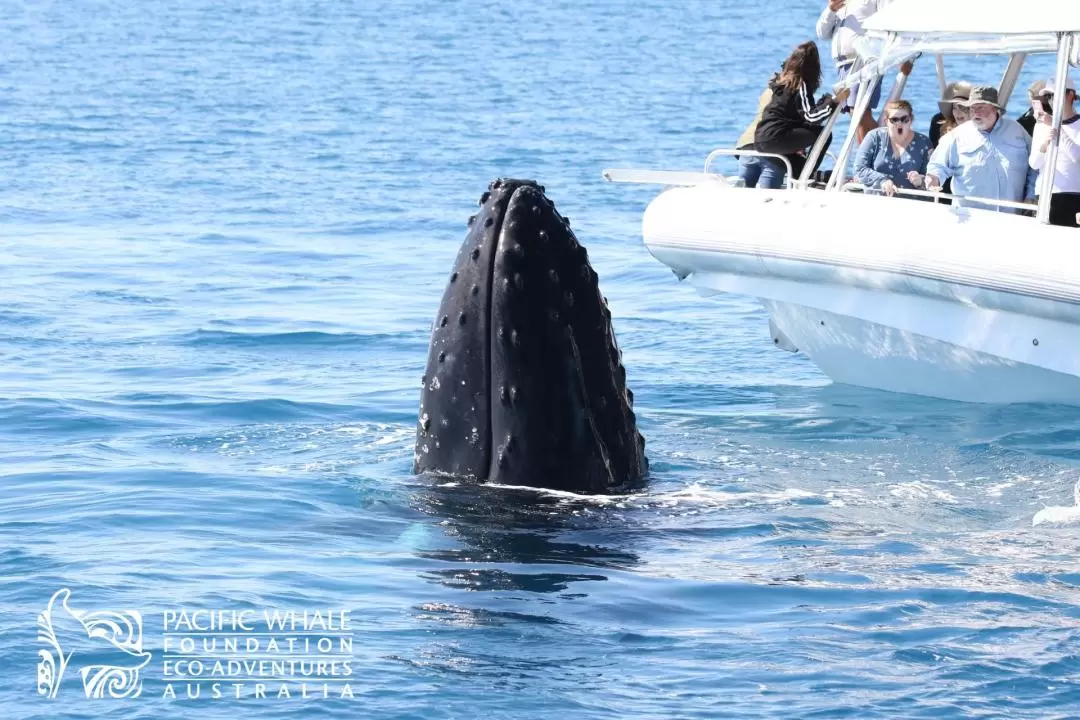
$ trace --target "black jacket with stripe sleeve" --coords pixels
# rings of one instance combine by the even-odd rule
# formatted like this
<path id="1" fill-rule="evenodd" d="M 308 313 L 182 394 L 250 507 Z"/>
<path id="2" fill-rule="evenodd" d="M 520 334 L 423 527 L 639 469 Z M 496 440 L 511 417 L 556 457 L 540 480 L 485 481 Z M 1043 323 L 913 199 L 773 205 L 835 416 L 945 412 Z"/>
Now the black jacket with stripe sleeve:
<path id="1" fill-rule="evenodd" d="M 805 83 L 801 83 L 797 91 L 792 93 L 786 86 L 771 82 L 772 98 L 764 110 L 755 132 L 755 145 L 767 144 L 788 134 L 793 129 L 815 127 L 828 118 L 837 105 L 831 95 L 826 94 L 816 104 L 812 94 L 808 92 Z"/>

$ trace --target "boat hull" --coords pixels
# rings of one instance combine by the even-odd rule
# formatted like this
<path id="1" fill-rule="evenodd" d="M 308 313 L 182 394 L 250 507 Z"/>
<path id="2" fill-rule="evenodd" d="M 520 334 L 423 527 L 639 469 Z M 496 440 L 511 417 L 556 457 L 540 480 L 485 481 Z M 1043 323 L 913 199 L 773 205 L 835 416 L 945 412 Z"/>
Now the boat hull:
<path id="1" fill-rule="evenodd" d="M 888 198 L 861 197 L 859 206 L 843 193 L 776 192 L 771 216 L 751 218 L 746 207 L 760 202 L 768 191 L 729 189 L 703 193 L 701 188 L 682 188 L 683 196 L 660 195 L 645 213 L 644 240 L 651 253 L 704 294 L 734 293 L 759 297 L 769 314 L 774 345 L 804 353 L 834 382 L 967 402 L 1007 403 L 1044 402 L 1080 405 L 1080 263 L 1078 230 L 1037 225 L 1031 218 Z M 858 212 L 887 230 L 851 238 L 851 228 L 860 228 Z M 836 217 L 856 213 L 853 223 L 840 222 L 838 237 Z M 784 212 L 801 225 L 785 224 Z"/>
<path id="2" fill-rule="evenodd" d="M 762 300 L 776 327 L 799 351 L 803 352 L 834 382 L 891 391 L 966 402 L 993 403 L 1047 402 L 1080 405 L 1080 377 L 987 353 L 914 332 L 794 304 Z"/>

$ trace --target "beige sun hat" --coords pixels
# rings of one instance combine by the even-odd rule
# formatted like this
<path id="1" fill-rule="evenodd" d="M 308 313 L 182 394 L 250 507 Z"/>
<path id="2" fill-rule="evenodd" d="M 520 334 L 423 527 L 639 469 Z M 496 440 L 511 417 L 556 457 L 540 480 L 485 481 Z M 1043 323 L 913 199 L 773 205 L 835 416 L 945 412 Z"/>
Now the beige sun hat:
<path id="1" fill-rule="evenodd" d="M 970 82 L 961 80 L 950 83 L 946 88 L 941 98 L 938 102 L 939 108 L 943 115 L 949 115 L 951 112 L 951 106 L 955 101 L 962 100 L 967 100 L 970 94 L 972 87 Z"/>

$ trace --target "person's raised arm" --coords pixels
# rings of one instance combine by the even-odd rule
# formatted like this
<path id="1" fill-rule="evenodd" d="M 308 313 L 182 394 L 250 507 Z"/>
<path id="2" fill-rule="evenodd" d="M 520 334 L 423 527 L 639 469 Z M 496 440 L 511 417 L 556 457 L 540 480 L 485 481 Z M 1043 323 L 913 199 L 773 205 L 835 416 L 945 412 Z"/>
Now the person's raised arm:
<path id="1" fill-rule="evenodd" d="M 816 26 L 816 32 L 819 39 L 826 40 L 830 39 L 840 23 L 838 12 L 845 4 L 845 0 L 829 0 L 818 20 Z"/>
<path id="2" fill-rule="evenodd" d="M 811 107 L 804 83 L 800 83 L 797 100 L 800 113 L 807 124 L 815 125 L 820 123 L 829 117 L 839 104 L 846 100 L 850 92 L 848 88 L 841 89 L 835 97 L 825 94 L 815 105 Z"/>

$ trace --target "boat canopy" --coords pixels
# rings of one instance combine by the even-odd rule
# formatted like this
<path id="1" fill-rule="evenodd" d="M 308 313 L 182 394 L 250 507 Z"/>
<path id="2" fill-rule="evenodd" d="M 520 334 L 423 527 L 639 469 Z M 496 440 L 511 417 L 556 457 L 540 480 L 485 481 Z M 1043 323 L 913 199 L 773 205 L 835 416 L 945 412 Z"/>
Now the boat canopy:
<path id="1" fill-rule="evenodd" d="M 856 50 L 862 61 L 863 72 L 851 74 L 836 87 L 854 86 L 872 74 L 882 74 L 889 68 L 922 54 L 935 56 L 996 54 L 1013 56 L 1043 53 L 1056 53 L 1060 50 L 1062 37 L 1072 35 L 1070 64 L 1080 66 L 1080 3 L 1075 0 L 1024 0 L 1015 3 L 998 0 L 895 0 L 863 22 L 865 35 L 856 41 Z"/>
<path id="2" fill-rule="evenodd" d="M 1047 35 L 1054 37 L 1061 33 L 1080 32 L 1080 3 L 1073 0 L 1023 0 L 1019 2 L 1004 0 L 895 0 L 862 23 L 866 31 L 903 34 L 910 36 L 941 36 L 955 34 L 970 37 L 974 35 L 1005 36 L 1030 35 Z"/>
<path id="3" fill-rule="evenodd" d="M 849 74 L 833 87 L 853 87 L 864 81 L 883 75 L 890 68 L 921 55 L 932 55 L 938 58 L 940 75 L 942 57 L 948 55 L 1003 55 L 1011 57 L 1011 66 L 1000 90 L 1003 100 L 1007 100 L 1025 55 L 1046 53 L 1061 53 L 1064 40 L 1069 65 L 1080 66 L 1080 0 L 1023 0 L 1014 3 L 1000 0 L 894 0 L 863 22 L 865 34 L 855 42 L 855 49 L 860 59 L 859 70 Z"/>

